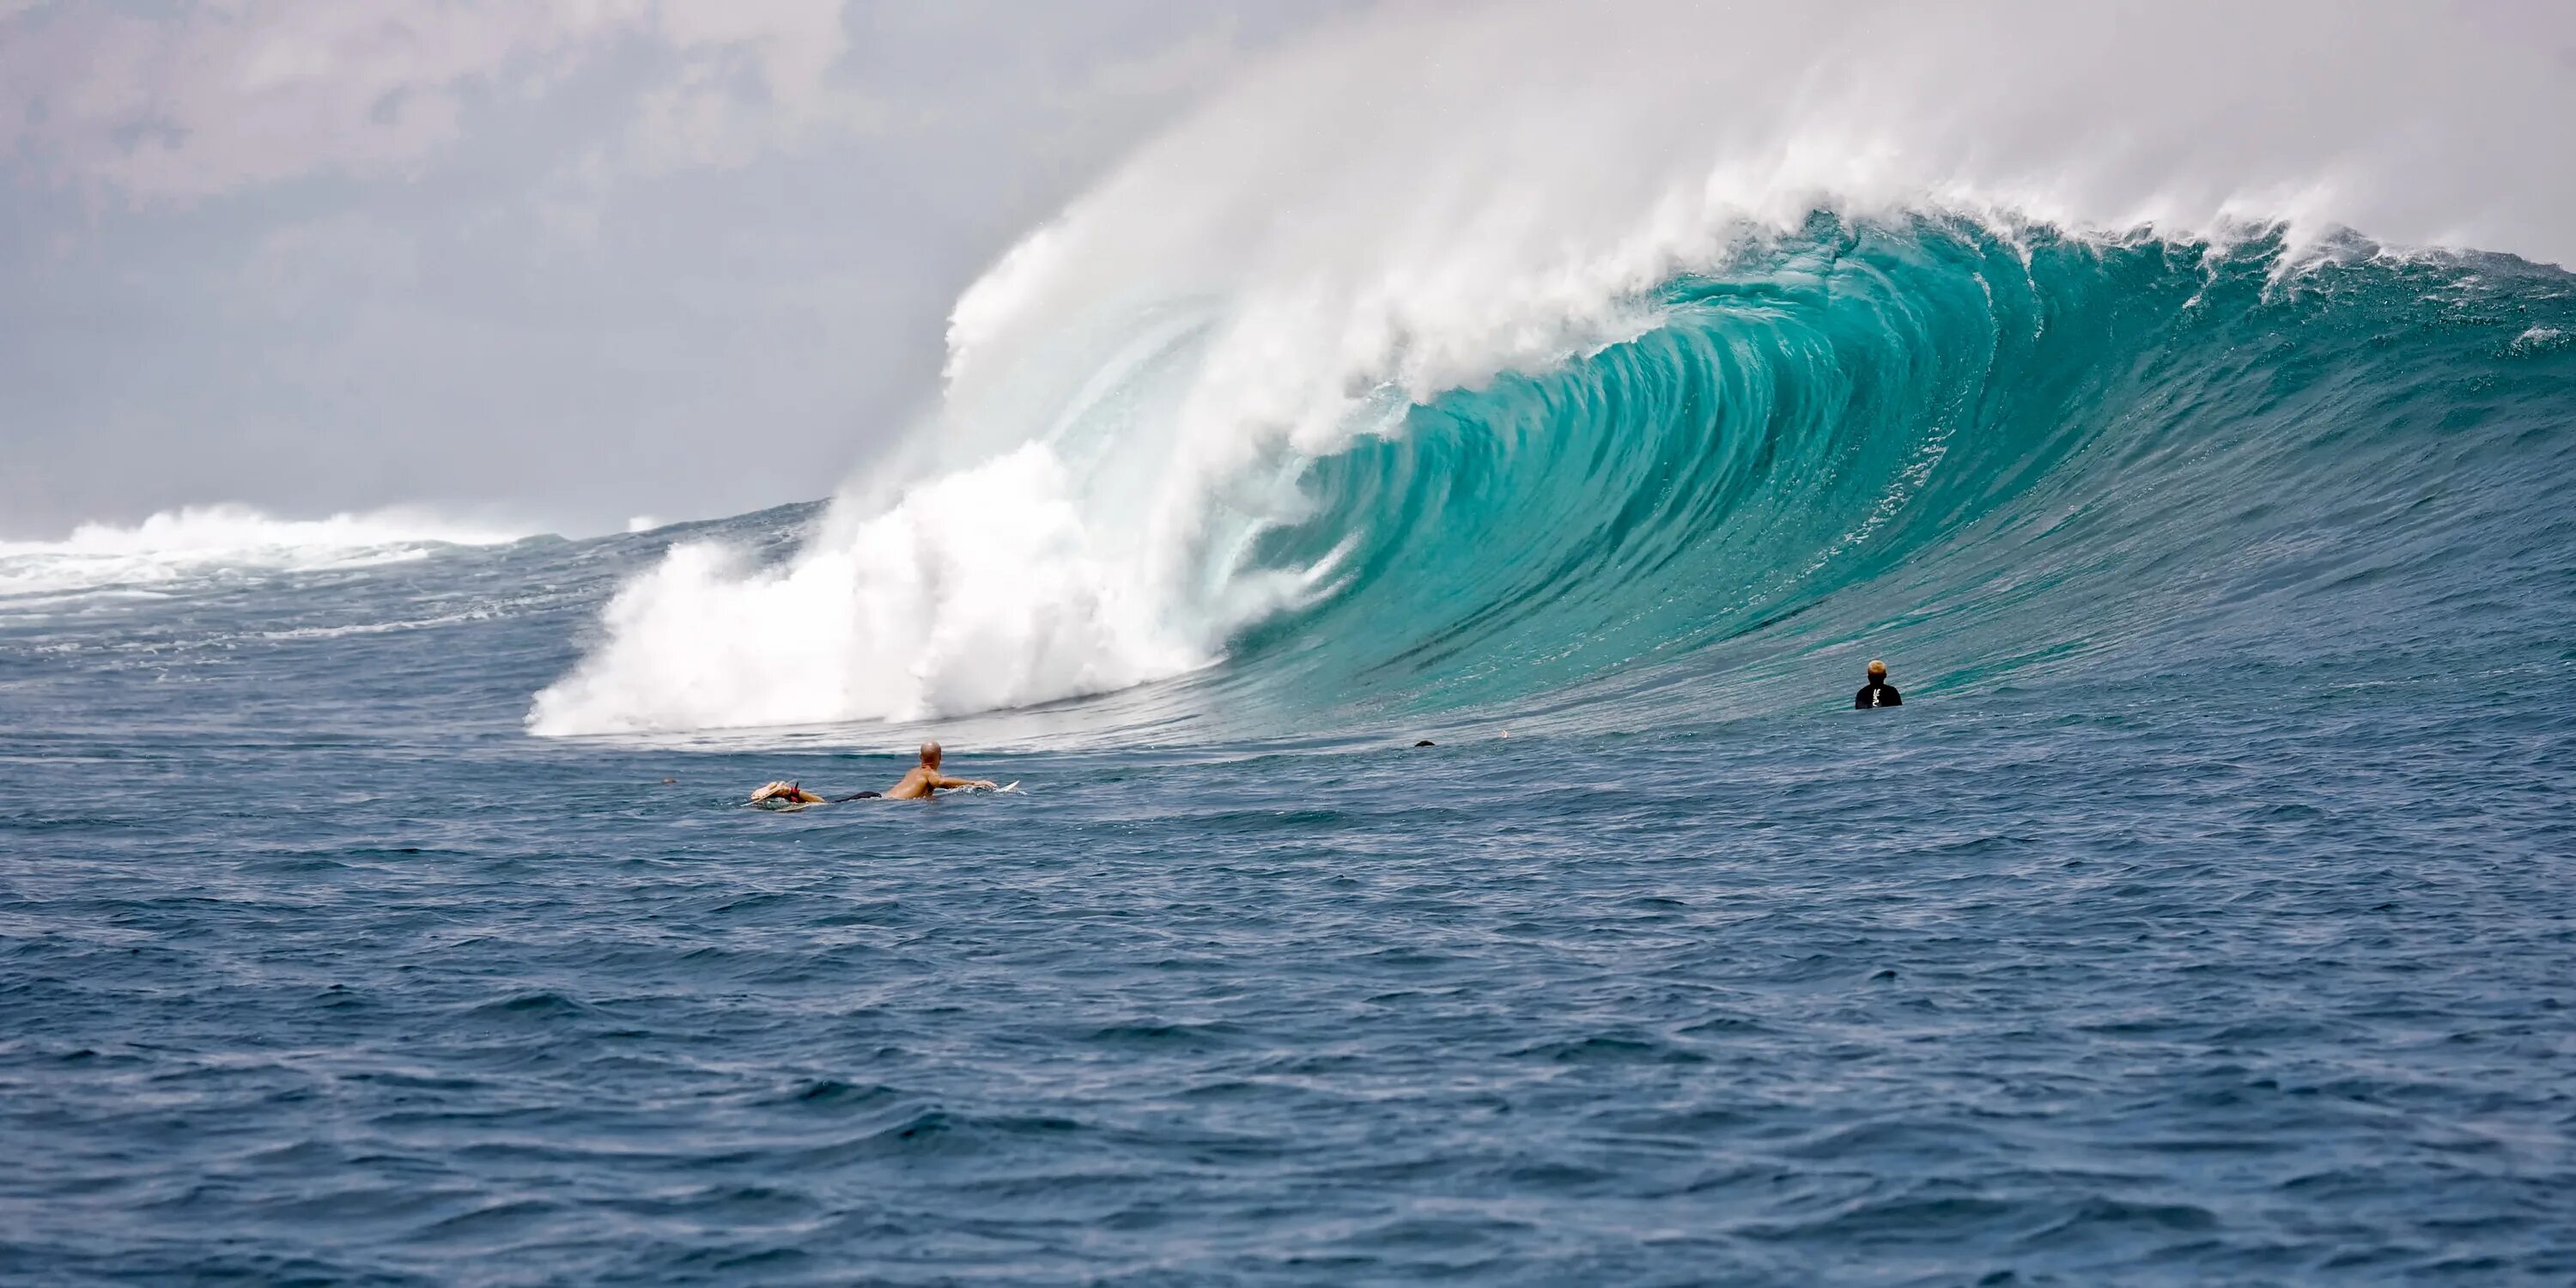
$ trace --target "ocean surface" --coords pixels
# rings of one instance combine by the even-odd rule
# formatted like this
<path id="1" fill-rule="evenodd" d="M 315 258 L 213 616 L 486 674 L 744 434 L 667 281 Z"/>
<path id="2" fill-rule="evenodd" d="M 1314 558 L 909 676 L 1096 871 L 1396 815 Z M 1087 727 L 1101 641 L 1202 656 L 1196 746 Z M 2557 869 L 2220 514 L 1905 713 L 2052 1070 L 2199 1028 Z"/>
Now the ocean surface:
<path id="1" fill-rule="evenodd" d="M 822 505 L 587 540 L 188 520 L 0 551 L 0 1281 L 31 1284 L 2569 1284 L 2576 1268 L 2576 278 L 2510 257 L 2011 235 L 1943 218 L 1867 225 L 1826 216 L 1656 292 L 1652 324 L 1606 349 L 1396 408 L 1326 452 L 1244 464 L 1294 495 L 1196 547 L 1204 584 L 1281 590 L 1140 645 L 1114 583 L 1084 591 L 1070 562 L 976 571 L 877 529 L 836 565 Z M 773 777 L 836 793 L 887 786 L 933 734 L 956 771 L 1019 789 L 768 814 L 740 802 Z M 1194 351 L 1184 322 L 1127 367 L 1143 389 Z M 1134 399 L 1053 439 L 1069 476 Z M 1889 660 L 1902 709 L 1850 709 L 1869 658 Z M 837 668 L 888 621 L 937 646 Z M 1047 512 L 1010 494 L 961 503 L 996 524 Z"/>

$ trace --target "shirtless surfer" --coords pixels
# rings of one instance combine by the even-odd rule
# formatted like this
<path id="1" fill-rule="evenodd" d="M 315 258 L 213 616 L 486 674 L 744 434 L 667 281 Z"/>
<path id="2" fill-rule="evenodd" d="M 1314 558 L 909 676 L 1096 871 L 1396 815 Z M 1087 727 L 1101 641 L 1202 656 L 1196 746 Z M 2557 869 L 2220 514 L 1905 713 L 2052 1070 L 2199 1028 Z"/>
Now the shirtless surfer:
<path id="1" fill-rule="evenodd" d="M 880 797 L 893 800 L 927 799 L 941 789 L 974 788 L 998 791 L 998 785 L 988 780 L 969 780 L 947 776 L 941 772 L 942 748 L 936 741 L 923 743 L 919 750 L 919 763 L 907 772 L 897 784 L 883 793 L 864 791 L 838 799 L 844 801 Z M 799 783 L 782 780 L 766 784 L 751 795 L 749 803 L 757 806 L 781 801 L 792 807 L 828 803 L 830 799 L 803 789 Z"/>
<path id="2" fill-rule="evenodd" d="M 988 780 L 967 780 L 944 775 L 941 771 L 942 747 L 935 741 L 928 741 L 919 747 L 919 763 L 905 774 L 897 784 L 883 794 L 886 799 L 902 800 L 927 798 L 939 789 L 972 788 L 998 791 L 998 784 Z"/>

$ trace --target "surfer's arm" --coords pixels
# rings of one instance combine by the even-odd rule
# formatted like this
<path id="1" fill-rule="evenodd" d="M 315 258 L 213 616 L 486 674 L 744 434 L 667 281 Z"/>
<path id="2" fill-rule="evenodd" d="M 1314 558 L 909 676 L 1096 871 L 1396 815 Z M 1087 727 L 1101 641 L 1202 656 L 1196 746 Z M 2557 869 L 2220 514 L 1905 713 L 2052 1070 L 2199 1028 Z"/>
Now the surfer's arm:
<path id="1" fill-rule="evenodd" d="M 933 781 L 932 785 L 940 789 L 979 788 L 986 790 L 998 790 L 998 784 L 988 780 L 969 780 L 942 776 Z"/>

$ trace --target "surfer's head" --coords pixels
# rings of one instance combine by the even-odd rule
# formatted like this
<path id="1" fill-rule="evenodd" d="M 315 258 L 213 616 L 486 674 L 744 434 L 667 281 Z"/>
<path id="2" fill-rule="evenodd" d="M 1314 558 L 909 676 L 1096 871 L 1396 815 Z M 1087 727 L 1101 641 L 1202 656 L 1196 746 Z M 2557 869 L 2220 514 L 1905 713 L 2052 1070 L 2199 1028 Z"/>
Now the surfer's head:
<path id="1" fill-rule="evenodd" d="M 920 764 L 935 770 L 940 765 L 943 753 L 940 744 L 935 741 L 927 741 L 920 746 L 919 751 Z"/>
<path id="2" fill-rule="evenodd" d="M 1884 679 L 1888 670 L 1887 666 L 1883 661 L 1875 660 L 1868 663 L 1867 670 L 1868 675 L 1874 679 Z"/>

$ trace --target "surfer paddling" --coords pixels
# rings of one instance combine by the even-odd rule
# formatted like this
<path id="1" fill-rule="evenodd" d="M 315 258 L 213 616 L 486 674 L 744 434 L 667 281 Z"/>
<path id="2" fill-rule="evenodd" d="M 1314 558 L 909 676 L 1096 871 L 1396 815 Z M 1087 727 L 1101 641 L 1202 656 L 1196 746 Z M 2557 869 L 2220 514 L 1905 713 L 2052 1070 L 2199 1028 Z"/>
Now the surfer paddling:
<path id="1" fill-rule="evenodd" d="M 756 805 L 779 803 L 792 807 L 873 798 L 896 800 L 928 799 L 938 790 L 969 788 L 988 790 L 1001 790 L 997 784 L 989 780 L 962 779 L 946 775 L 940 769 L 944 750 L 935 740 L 920 745 L 918 763 L 896 784 L 885 792 L 863 791 L 841 798 L 829 798 L 804 790 L 799 783 L 783 780 L 770 782 L 752 794 L 749 803 Z"/>
<path id="2" fill-rule="evenodd" d="M 1000 790 L 993 781 L 960 779 L 945 775 L 940 768 L 943 753 L 940 744 L 930 740 L 919 747 L 919 762 L 892 788 L 884 793 L 884 798 L 898 800 L 929 798 L 936 790 L 964 788 Z"/>
<path id="3" fill-rule="evenodd" d="M 1886 683 L 1887 667 L 1883 661 L 1873 660 L 1867 666 L 1868 683 L 1856 694 L 1854 709 L 1870 709 L 1874 707 L 1893 707 L 1902 705 L 1901 695 L 1896 688 Z"/>

